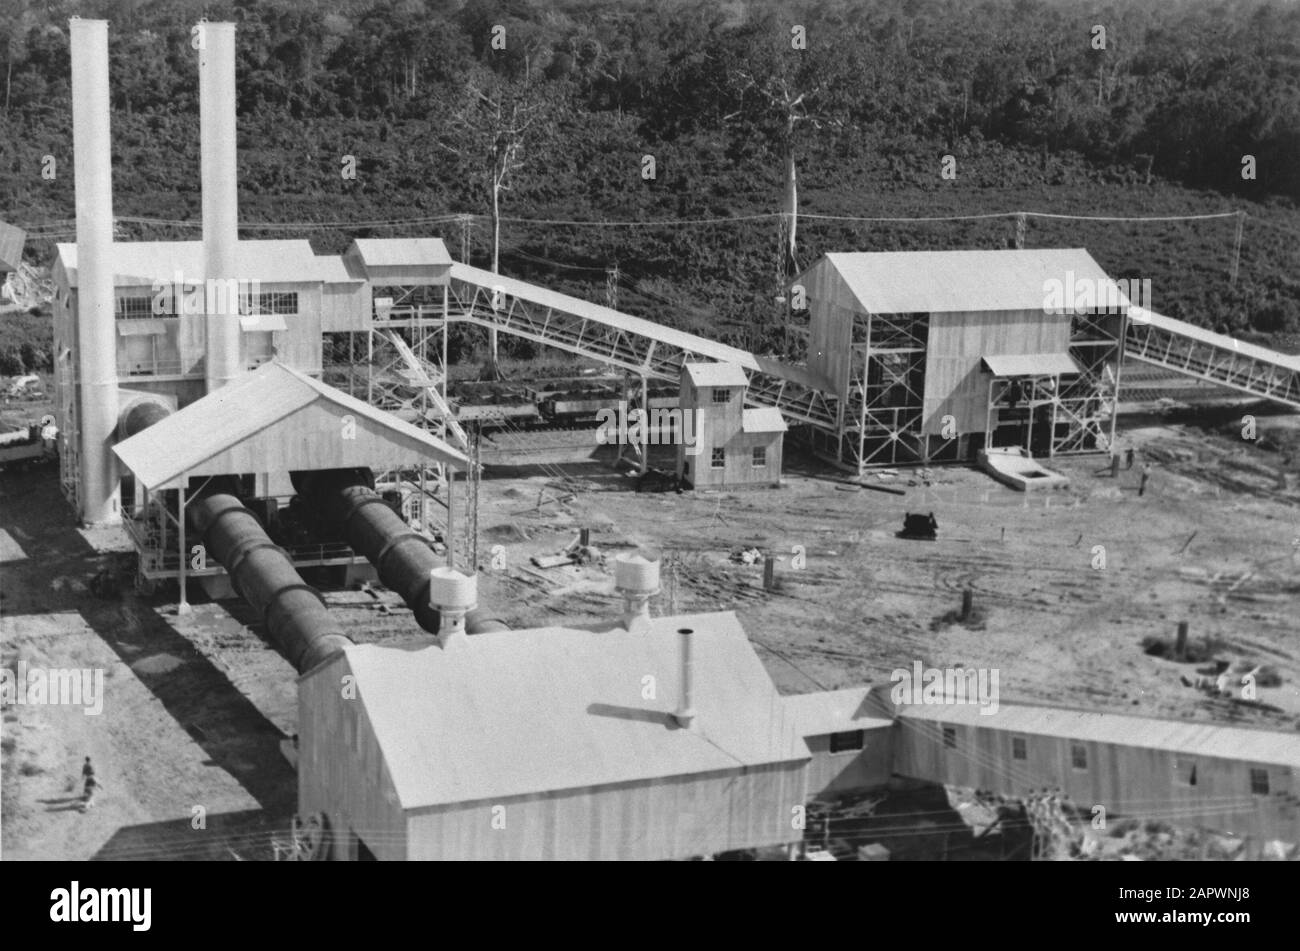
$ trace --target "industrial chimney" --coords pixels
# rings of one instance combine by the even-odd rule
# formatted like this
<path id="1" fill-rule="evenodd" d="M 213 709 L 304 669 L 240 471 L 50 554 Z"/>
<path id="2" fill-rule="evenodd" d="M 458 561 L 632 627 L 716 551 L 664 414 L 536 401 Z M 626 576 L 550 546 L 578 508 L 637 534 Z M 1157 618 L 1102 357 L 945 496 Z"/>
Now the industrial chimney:
<path id="1" fill-rule="evenodd" d="M 112 261 L 113 222 L 107 21 L 72 18 L 70 24 L 77 258 L 77 346 L 80 381 L 77 411 L 80 440 L 80 516 L 87 524 L 112 524 L 120 521 L 117 471 L 109 445 L 117 423 L 118 403 L 116 364 L 115 294 Z"/>
<path id="2" fill-rule="evenodd" d="M 240 327 L 238 317 L 238 287 L 237 259 L 238 229 L 236 145 L 235 23 L 199 22 L 195 36 L 199 47 L 199 71 L 203 257 L 205 286 L 206 386 L 209 394 L 242 374 Z"/>
<path id="3" fill-rule="evenodd" d="M 693 685 L 693 647 L 694 631 L 689 628 L 681 628 L 677 631 L 680 648 L 680 681 L 678 707 L 673 717 L 682 728 L 689 728 L 697 715 L 693 703 L 694 696 Z"/>
<path id="4" fill-rule="evenodd" d="M 648 629 L 650 617 L 649 610 L 649 600 L 659 593 L 659 562 L 648 560 L 639 554 L 619 557 L 615 563 L 615 581 L 617 593 L 622 596 L 624 603 L 624 626 L 626 630 L 642 632 Z"/>
<path id="5" fill-rule="evenodd" d="M 438 612 L 439 620 L 438 638 L 440 646 L 445 649 L 464 640 L 466 636 L 466 615 L 477 607 L 477 576 L 464 574 L 453 568 L 445 566 L 430 570 L 429 596 L 430 606 Z"/>

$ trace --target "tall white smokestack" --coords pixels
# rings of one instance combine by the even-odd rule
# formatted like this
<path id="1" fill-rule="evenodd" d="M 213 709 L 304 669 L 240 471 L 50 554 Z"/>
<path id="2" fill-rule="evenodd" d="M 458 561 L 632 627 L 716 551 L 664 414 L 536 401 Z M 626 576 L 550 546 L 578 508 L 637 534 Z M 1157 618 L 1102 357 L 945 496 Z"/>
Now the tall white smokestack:
<path id="1" fill-rule="evenodd" d="M 235 54 L 235 24 L 203 22 L 198 25 L 201 146 L 202 227 L 206 296 L 206 386 L 209 393 L 242 374 L 240 325 L 238 319 L 238 295 L 230 293 L 240 276 L 237 272 L 238 213 L 237 204 Z"/>
<path id="2" fill-rule="evenodd" d="M 73 18 L 70 23 L 77 260 L 77 325 L 79 386 L 80 479 L 79 502 L 81 520 L 91 525 L 120 522 L 119 478 L 109 444 L 117 422 L 118 406 L 116 359 L 115 295 L 111 260 L 113 233 L 112 185 L 107 21 Z"/>

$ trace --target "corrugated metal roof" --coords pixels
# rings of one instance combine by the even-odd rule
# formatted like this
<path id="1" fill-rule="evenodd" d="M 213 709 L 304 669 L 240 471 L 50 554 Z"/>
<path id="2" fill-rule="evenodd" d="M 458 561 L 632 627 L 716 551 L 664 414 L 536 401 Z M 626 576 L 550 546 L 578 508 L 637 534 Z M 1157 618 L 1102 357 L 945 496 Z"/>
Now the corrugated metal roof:
<path id="1" fill-rule="evenodd" d="M 1043 354 L 983 356 L 983 361 L 990 372 L 997 377 L 1012 377 L 1077 374 L 1081 372 L 1079 367 L 1067 353 L 1047 353 Z"/>
<path id="2" fill-rule="evenodd" d="M 716 361 L 735 363 L 749 370 L 760 369 L 759 363 L 751 353 L 633 316 L 578 298 L 556 292 L 484 270 L 453 262 L 450 271 L 450 278 L 488 289 L 500 286 L 507 295 L 584 318 L 658 341 Z"/>
<path id="3" fill-rule="evenodd" d="M 748 379 L 741 367 L 734 363 L 706 362 L 683 363 L 683 371 L 696 387 L 747 387 Z"/>
<path id="4" fill-rule="evenodd" d="M 415 238 L 355 239 L 352 246 L 357 252 L 363 265 L 369 267 L 450 266 L 453 262 L 442 238 Z"/>
<path id="5" fill-rule="evenodd" d="M 771 407 L 763 407 L 761 408 L 745 408 L 742 412 L 742 431 L 748 433 L 781 432 L 787 431 L 787 426 L 781 413 L 778 409 Z"/>
<path id="6" fill-rule="evenodd" d="M 339 258 L 314 254 L 308 241 L 297 239 L 239 241 L 237 245 L 234 277 L 240 280 L 272 283 L 356 282 L 348 273 Z M 205 278 L 202 241 L 145 241 L 140 242 L 113 242 L 112 250 L 115 287 L 134 286 L 152 287 L 155 282 L 172 282 L 178 270 L 186 282 Z M 75 243 L 57 244 L 57 252 L 72 288 L 77 286 L 77 251 Z"/>
<path id="7" fill-rule="evenodd" d="M 1037 249 L 1029 250 L 985 250 L 831 253 L 825 259 L 834 267 L 867 313 L 880 314 L 1020 310 L 1046 310 L 1048 281 L 1056 280 L 1068 287 L 1070 280 L 1106 282 L 1110 279 L 1085 249 Z"/>
<path id="8" fill-rule="evenodd" d="M 1003 704 L 992 715 L 983 715 L 978 704 L 907 705 L 898 707 L 901 719 L 971 725 L 1020 733 L 1114 744 L 1226 759 L 1300 767 L 1300 732 L 1280 732 L 1223 726 L 1208 723 L 1148 718 L 1055 707 Z"/>
<path id="9" fill-rule="evenodd" d="M 26 235 L 24 230 L 0 220 L 0 273 L 11 271 L 17 271 L 22 259 L 22 252 L 24 247 Z"/>
<path id="10" fill-rule="evenodd" d="M 1246 357 L 1273 363 L 1300 372 L 1300 355 L 1289 355 L 1248 343 L 1177 320 L 1134 305 L 1129 310 L 1129 320 L 1133 323 L 1148 323 L 1156 328 L 1239 353 Z"/>
<path id="11" fill-rule="evenodd" d="M 713 614 L 654 618 L 645 633 L 548 628 L 482 633 L 450 647 L 408 651 L 369 645 L 346 648 L 346 659 L 404 809 L 632 782 L 804 760 L 810 755 L 786 707 L 732 612 Z M 670 717 L 678 699 L 680 627 L 693 628 L 694 705 L 698 714 L 691 730 L 678 729 Z M 655 699 L 643 697 L 646 676 L 654 677 Z M 313 675 L 338 676 L 330 664 Z"/>
<path id="12" fill-rule="evenodd" d="M 273 360 L 113 447 L 116 455 L 148 490 L 175 486 L 180 475 L 200 476 L 255 471 L 247 468 L 227 469 L 225 460 L 236 446 L 242 458 L 272 461 L 285 470 L 410 464 L 431 458 L 464 468 L 467 458 L 430 433 Z M 352 416 L 356 424 L 354 438 L 342 438 L 341 429 L 299 424 L 293 417 L 322 402 Z"/>
<path id="13" fill-rule="evenodd" d="M 802 736 L 807 737 L 852 730 L 874 728 L 887 728 L 893 725 L 893 718 L 880 708 L 871 695 L 871 686 L 863 686 L 843 689 L 785 696 L 784 701 L 787 709 L 794 718 Z"/>

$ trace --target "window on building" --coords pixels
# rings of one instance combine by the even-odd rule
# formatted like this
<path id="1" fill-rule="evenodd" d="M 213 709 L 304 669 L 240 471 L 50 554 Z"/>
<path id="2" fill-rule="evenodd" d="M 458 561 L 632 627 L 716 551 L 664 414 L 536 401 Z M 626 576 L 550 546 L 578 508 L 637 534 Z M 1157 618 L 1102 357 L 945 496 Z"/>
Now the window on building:
<path id="1" fill-rule="evenodd" d="M 752 467 L 757 468 L 765 468 L 767 464 L 766 451 L 766 447 L 760 446 L 753 448 L 752 459 Z"/>
<path id="2" fill-rule="evenodd" d="M 116 319 L 136 319 L 156 317 L 161 315 L 154 312 L 154 298 L 150 296 L 142 297 L 116 297 L 115 313 Z"/>
<path id="3" fill-rule="evenodd" d="M 278 314 L 283 315 L 297 315 L 299 306 L 299 297 L 297 292 L 274 292 L 251 295 L 245 299 L 245 312 L 249 315 Z"/>
<path id="4" fill-rule="evenodd" d="M 1197 776 L 1196 765 L 1194 761 L 1183 758 L 1179 758 L 1175 760 L 1175 775 L 1176 781 L 1186 786 L 1197 786 Z"/>
<path id="5" fill-rule="evenodd" d="M 1027 760 L 1027 743 L 1024 737 L 1012 737 L 1012 756 L 1014 760 Z"/>
<path id="6" fill-rule="evenodd" d="M 1252 794 L 1259 795 L 1267 795 L 1270 791 L 1269 777 L 1267 769 L 1257 768 L 1250 768 L 1250 786 Z"/>
<path id="7" fill-rule="evenodd" d="M 712 402 L 716 404 L 725 404 L 730 402 L 731 398 L 731 391 L 729 388 L 715 387 L 712 392 Z"/>
<path id="8" fill-rule="evenodd" d="M 1086 745 L 1075 743 L 1071 743 L 1071 757 L 1072 767 L 1077 770 L 1086 770 L 1088 767 Z"/>
<path id="9" fill-rule="evenodd" d="M 830 752 L 834 753 L 861 750 L 865 747 L 865 735 L 863 730 L 832 733 L 830 737 Z"/>
<path id="10" fill-rule="evenodd" d="M 711 468 L 716 469 L 721 469 L 725 468 L 725 448 L 714 448 L 711 452 Z"/>
<path id="11" fill-rule="evenodd" d="M 945 748 L 956 748 L 956 734 L 955 727 L 945 726 L 943 729 L 943 744 Z"/>

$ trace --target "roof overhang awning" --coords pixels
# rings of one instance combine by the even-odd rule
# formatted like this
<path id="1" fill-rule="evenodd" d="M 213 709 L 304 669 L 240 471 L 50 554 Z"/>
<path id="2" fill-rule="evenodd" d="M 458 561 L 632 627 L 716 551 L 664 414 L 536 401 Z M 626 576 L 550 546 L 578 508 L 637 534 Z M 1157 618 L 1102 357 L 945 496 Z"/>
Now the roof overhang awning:
<path id="1" fill-rule="evenodd" d="M 1043 354 L 983 356 L 983 365 L 993 376 L 1002 378 L 1056 376 L 1082 373 L 1081 369 L 1067 353 L 1048 353 Z"/>
<path id="2" fill-rule="evenodd" d="M 166 332 L 166 322 L 162 319 L 121 319 L 116 321 L 119 335 L 124 337 L 162 335 Z"/>
<path id="3" fill-rule="evenodd" d="M 288 329 L 283 315 L 274 314 L 241 316 L 239 319 L 242 332 L 268 332 L 277 331 L 282 332 Z"/>

